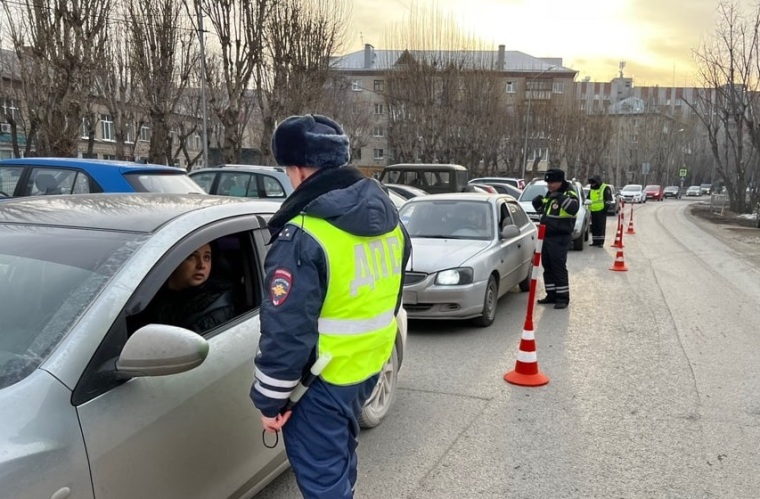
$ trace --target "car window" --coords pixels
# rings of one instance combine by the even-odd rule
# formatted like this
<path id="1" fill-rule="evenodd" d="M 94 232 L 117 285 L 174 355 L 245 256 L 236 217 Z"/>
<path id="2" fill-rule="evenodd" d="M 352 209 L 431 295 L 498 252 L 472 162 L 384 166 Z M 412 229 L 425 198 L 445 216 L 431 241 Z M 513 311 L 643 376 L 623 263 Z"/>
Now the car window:
<path id="1" fill-rule="evenodd" d="M 104 286 L 144 241 L 146 236 L 129 233 L 44 227 L 0 226 L 0 389 L 22 379 L 39 366 L 70 329 Z"/>
<path id="2" fill-rule="evenodd" d="M 33 168 L 30 176 L 27 182 L 27 193 L 31 196 L 65 194 L 70 194 L 76 173 L 76 171 L 51 168 Z"/>
<path id="3" fill-rule="evenodd" d="M 270 198 L 284 198 L 287 196 L 284 188 L 280 182 L 276 178 L 266 175 L 262 175 L 261 178 L 263 184 L 263 188 L 265 197 Z"/>
<path id="4" fill-rule="evenodd" d="M 189 329 L 205 336 L 212 332 L 216 333 L 221 326 L 250 311 L 259 307 L 261 301 L 260 284 L 263 280 L 258 266 L 250 264 L 258 261 L 250 243 L 251 239 L 247 231 L 210 239 L 193 239 L 176 247 L 152 273 L 155 277 L 151 281 L 161 281 L 157 289 L 138 290 L 149 295 L 145 306 L 127 313 L 128 334 L 149 323 L 162 323 Z M 207 279 L 198 284 L 193 283 L 180 289 L 173 284 L 179 274 L 180 280 L 185 269 L 195 270 L 198 264 L 195 259 L 200 253 L 201 247 L 209 256 Z"/>
<path id="5" fill-rule="evenodd" d="M 502 229 L 509 225 L 515 225 L 515 223 L 511 216 L 510 211 L 505 202 L 499 202 L 499 228 Z"/>
<path id="6" fill-rule="evenodd" d="M 24 168 L 20 166 L 12 166 L 0 166 L 0 197 L 4 196 L 9 197 L 13 196 Z"/>
<path id="7" fill-rule="evenodd" d="M 545 183 L 537 184 L 531 184 L 527 186 L 520 197 L 521 200 L 526 201 L 530 201 L 538 195 L 544 196 L 547 191 L 547 187 Z"/>
<path id="8" fill-rule="evenodd" d="M 432 238 L 471 239 L 487 240 L 492 239 L 494 232 L 494 223 L 491 205 L 487 202 L 473 201 L 448 201 L 440 200 L 438 201 L 426 201 L 418 203 L 409 203 L 415 205 L 413 211 L 408 204 L 401 208 L 400 215 L 402 220 L 406 221 L 407 229 L 411 237 Z"/>
<path id="9" fill-rule="evenodd" d="M 181 194 L 192 193 L 204 194 L 204 190 L 195 182 L 186 175 L 181 173 L 167 172 L 141 172 L 139 173 L 128 173 L 124 175 L 128 182 L 136 192 L 167 193 Z"/>
<path id="10" fill-rule="evenodd" d="M 248 187 L 251 182 L 252 174 L 236 172 L 220 172 L 217 188 L 217 194 L 225 196 L 245 197 L 248 191 Z"/>
<path id="11" fill-rule="evenodd" d="M 215 178 L 216 174 L 215 172 L 204 172 L 191 175 L 190 178 L 194 181 L 207 193 L 211 193 L 212 184 Z"/>
<path id="12" fill-rule="evenodd" d="M 530 223 L 530 221 L 527 215 L 520 205 L 516 202 L 508 202 L 507 205 L 514 222 L 519 228 Z"/>

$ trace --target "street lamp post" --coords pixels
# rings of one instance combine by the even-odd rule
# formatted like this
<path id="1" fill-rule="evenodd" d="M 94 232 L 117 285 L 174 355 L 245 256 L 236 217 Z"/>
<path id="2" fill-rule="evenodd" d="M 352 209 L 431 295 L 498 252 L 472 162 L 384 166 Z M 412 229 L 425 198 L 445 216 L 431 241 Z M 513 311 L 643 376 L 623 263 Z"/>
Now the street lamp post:
<path id="1" fill-rule="evenodd" d="M 526 165 L 527 161 L 527 153 L 530 118 L 530 114 L 532 98 L 531 99 L 532 93 L 528 93 L 528 79 L 526 75 L 526 88 L 527 104 L 526 117 L 523 157 L 521 174 L 521 178 L 525 178 Z M 552 65 L 533 76 L 534 80 L 544 73 L 552 70 L 557 66 Z"/>

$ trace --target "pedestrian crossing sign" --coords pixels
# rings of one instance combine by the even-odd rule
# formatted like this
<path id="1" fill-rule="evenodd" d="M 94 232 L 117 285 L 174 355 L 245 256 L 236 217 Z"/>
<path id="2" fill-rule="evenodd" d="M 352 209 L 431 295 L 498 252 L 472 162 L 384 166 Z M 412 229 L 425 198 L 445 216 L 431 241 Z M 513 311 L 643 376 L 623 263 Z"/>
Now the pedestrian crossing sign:
<path id="1" fill-rule="evenodd" d="M 679 176 L 682 177 L 686 177 L 687 175 L 687 169 L 685 168 L 681 168 L 679 171 Z"/>

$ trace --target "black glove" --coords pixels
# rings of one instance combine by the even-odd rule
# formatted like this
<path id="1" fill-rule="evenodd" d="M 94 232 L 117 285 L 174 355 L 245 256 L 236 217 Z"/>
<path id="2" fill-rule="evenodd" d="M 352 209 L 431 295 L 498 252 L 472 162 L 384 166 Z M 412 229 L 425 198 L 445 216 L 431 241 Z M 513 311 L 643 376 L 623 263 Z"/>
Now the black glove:
<path id="1" fill-rule="evenodd" d="M 543 196 L 539 195 L 538 195 L 533 198 L 531 202 L 534 209 L 537 211 L 543 206 Z"/>

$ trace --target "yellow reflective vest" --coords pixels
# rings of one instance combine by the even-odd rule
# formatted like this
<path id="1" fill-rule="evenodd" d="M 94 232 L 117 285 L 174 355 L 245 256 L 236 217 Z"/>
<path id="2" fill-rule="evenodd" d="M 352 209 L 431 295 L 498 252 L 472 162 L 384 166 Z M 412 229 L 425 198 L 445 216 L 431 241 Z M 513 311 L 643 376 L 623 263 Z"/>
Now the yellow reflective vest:
<path id="1" fill-rule="evenodd" d="M 591 204 L 589 208 L 591 212 L 596 212 L 605 210 L 605 206 L 604 193 L 606 188 L 608 187 L 607 184 L 602 183 L 598 189 L 590 189 L 589 194 L 589 199 L 591 200 Z"/>
<path id="2" fill-rule="evenodd" d="M 395 340 L 397 329 L 395 310 L 401 286 L 404 239 L 403 232 L 398 226 L 391 232 L 378 236 L 367 237 L 350 234 L 322 219 L 306 215 L 300 215 L 289 222 L 309 233 L 321 246 L 327 259 L 327 291 L 318 320 L 318 357 L 327 352 L 333 358 L 321 374 L 322 379 L 336 385 L 349 385 L 359 383 L 379 372 L 384 364 L 390 357 Z"/>

